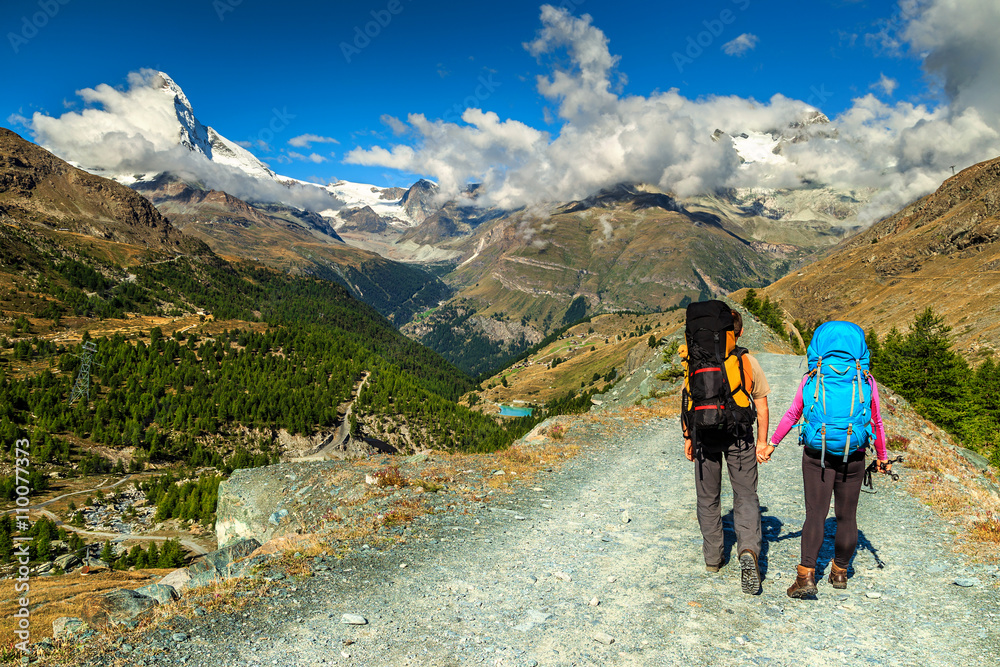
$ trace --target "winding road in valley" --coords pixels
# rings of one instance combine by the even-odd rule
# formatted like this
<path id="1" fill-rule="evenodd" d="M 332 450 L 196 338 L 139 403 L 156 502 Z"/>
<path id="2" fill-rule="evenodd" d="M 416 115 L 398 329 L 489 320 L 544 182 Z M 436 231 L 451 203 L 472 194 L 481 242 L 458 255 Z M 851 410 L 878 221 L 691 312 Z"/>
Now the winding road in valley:
<path id="1" fill-rule="evenodd" d="M 116 540 L 135 540 L 164 542 L 169 539 L 175 538 L 164 536 L 140 535 L 127 533 L 90 531 L 64 523 L 56 514 L 44 508 L 55 502 L 72 496 L 110 490 L 129 481 L 132 477 L 131 473 L 111 485 L 101 484 L 94 488 L 66 493 L 43 502 L 27 507 L 29 512 L 37 512 L 53 521 L 55 525 L 83 536 Z M 189 539 L 179 539 L 180 544 L 196 555 L 202 555 L 209 552 L 205 547 Z M 13 513 L 17 510 L 11 509 L 4 513 Z"/>

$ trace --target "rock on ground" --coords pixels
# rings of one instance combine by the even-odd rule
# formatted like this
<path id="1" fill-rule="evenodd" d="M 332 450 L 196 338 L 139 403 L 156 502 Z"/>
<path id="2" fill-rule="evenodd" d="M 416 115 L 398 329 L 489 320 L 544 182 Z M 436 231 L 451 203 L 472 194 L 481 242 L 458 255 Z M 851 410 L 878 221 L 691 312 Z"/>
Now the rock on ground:
<path id="1" fill-rule="evenodd" d="M 138 621 L 149 616 L 153 608 L 158 604 L 156 600 L 129 589 L 113 589 L 91 597 L 84 601 L 81 612 L 82 619 L 92 628 L 101 630 L 120 625 L 128 627 L 134 627 Z"/>

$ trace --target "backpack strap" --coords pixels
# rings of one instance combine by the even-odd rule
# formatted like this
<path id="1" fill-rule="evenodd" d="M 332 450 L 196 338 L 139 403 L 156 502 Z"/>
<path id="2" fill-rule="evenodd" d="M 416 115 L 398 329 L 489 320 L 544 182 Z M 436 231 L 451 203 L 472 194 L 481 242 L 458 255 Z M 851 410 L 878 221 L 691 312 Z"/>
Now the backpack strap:
<path id="1" fill-rule="evenodd" d="M 751 363 L 745 359 L 749 355 L 749 351 L 745 348 L 736 346 L 733 352 L 737 357 L 740 374 L 740 385 L 731 393 L 742 392 L 747 396 L 751 406 L 755 407 L 751 393 L 755 379 L 753 376 L 753 369 L 750 365 L 750 382 L 747 381 L 747 367 Z"/>

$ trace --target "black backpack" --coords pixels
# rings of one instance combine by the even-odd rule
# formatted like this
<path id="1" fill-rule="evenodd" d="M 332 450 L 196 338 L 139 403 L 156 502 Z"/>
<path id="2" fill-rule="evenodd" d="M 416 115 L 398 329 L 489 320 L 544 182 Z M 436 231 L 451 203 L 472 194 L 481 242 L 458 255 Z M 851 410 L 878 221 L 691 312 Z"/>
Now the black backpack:
<path id="1" fill-rule="evenodd" d="M 752 429 L 756 419 L 756 408 L 750 393 L 753 383 L 753 370 L 746 356 L 749 351 L 737 345 L 731 308 L 723 302 L 714 300 L 689 304 L 686 313 L 686 345 L 679 350 L 685 366 L 685 382 L 682 394 L 682 421 L 695 446 L 722 446 L 737 441 L 752 440 Z"/>

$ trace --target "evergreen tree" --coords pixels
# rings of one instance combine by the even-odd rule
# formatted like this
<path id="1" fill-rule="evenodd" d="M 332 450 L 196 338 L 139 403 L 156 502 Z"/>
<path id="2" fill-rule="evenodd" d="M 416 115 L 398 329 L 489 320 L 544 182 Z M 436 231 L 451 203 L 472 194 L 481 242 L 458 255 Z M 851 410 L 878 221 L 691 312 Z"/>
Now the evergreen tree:
<path id="1" fill-rule="evenodd" d="M 150 541 L 145 560 L 146 566 L 151 567 L 158 567 L 159 553 L 156 545 L 156 541 Z"/>

